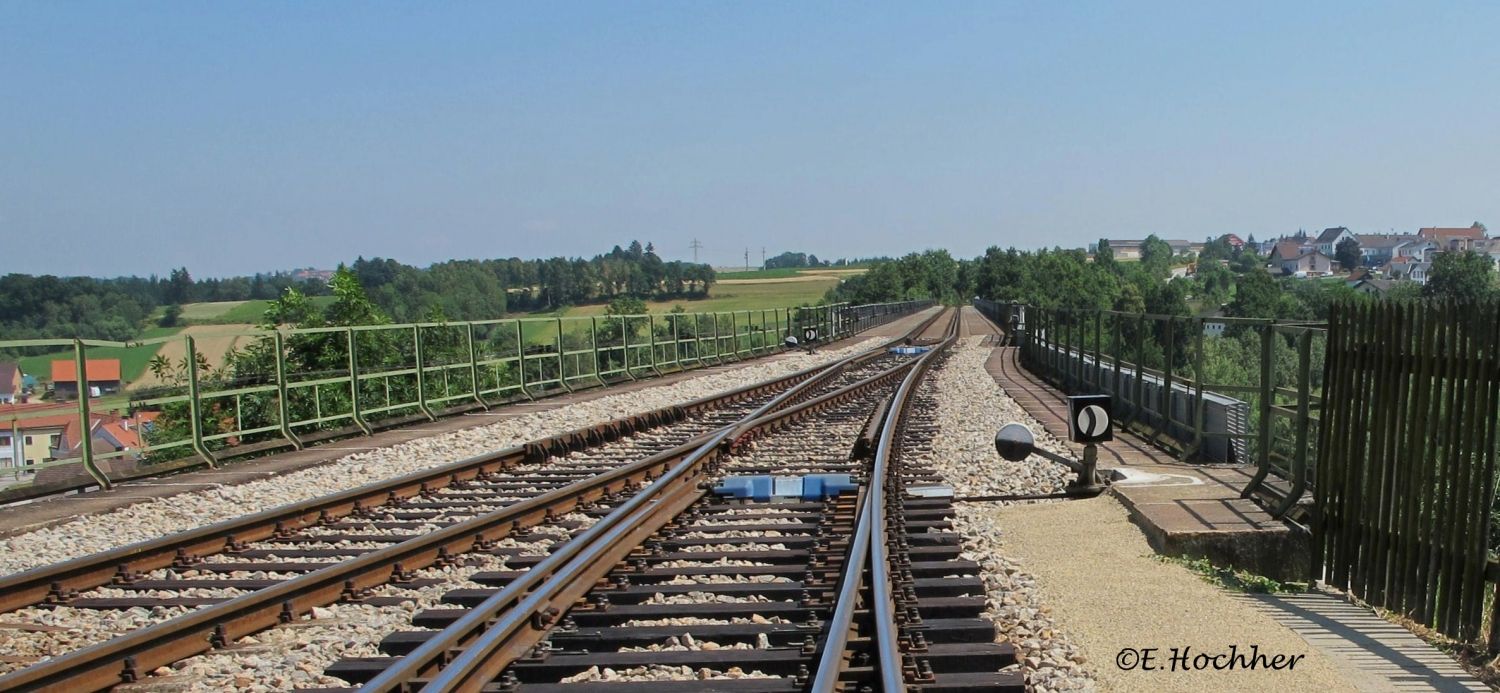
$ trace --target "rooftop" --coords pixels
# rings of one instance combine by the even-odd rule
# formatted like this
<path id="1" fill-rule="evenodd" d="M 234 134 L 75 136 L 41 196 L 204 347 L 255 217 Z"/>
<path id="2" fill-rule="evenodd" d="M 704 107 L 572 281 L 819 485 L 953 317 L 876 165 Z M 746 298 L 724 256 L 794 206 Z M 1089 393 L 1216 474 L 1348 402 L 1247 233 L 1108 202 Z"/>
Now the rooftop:
<path id="1" fill-rule="evenodd" d="M 119 359 L 87 359 L 85 369 L 85 373 L 88 380 L 92 382 L 111 381 L 121 381 L 121 368 Z M 76 381 L 76 369 L 75 362 L 71 360 L 55 360 L 50 363 L 53 383 L 72 383 Z"/>

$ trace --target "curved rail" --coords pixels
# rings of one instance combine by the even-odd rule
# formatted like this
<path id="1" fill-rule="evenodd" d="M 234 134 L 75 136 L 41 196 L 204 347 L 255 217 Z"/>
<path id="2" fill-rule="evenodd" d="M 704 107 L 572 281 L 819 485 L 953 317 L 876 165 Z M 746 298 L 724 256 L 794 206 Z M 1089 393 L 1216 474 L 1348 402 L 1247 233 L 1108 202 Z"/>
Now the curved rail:
<path id="1" fill-rule="evenodd" d="M 890 531 L 886 518 L 887 490 L 892 490 L 891 502 L 900 502 L 899 490 L 895 488 L 896 479 L 890 474 L 890 464 L 902 420 L 915 388 L 935 358 L 955 342 L 960 328 L 960 313 L 956 312 L 939 344 L 917 361 L 892 397 L 880 427 L 869 483 L 858 509 L 858 523 L 840 581 L 840 590 L 816 673 L 809 690 L 815 693 L 830 693 L 837 690 L 849 663 L 849 639 L 854 627 L 854 613 L 857 609 L 865 570 L 870 570 L 871 609 L 874 619 L 873 662 L 884 692 L 893 693 L 906 690 L 892 593 L 887 541 Z"/>
<path id="2" fill-rule="evenodd" d="M 886 386 L 916 365 L 910 360 L 864 380 L 795 405 L 725 428 L 680 461 L 651 487 L 630 499 L 470 611 L 448 628 L 428 640 L 363 686 L 363 691 L 404 691 L 421 679 L 428 678 L 424 691 L 477 691 L 538 643 L 567 608 L 594 586 L 595 582 L 630 551 L 707 492 L 698 482 L 712 473 L 714 463 L 729 443 L 753 431 L 797 419 L 877 387 Z M 785 400 L 795 399 L 798 388 L 805 393 L 808 382 L 781 396 Z M 455 650 L 462 651 L 444 665 Z"/>

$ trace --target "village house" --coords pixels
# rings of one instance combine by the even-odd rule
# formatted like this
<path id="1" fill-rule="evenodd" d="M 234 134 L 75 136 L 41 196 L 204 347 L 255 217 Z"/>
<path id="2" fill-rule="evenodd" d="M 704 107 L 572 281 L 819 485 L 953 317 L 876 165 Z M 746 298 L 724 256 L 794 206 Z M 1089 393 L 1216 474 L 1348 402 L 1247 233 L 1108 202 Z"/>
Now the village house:
<path id="1" fill-rule="evenodd" d="M 1108 248 L 1115 260 L 1139 260 L 1142 256 L 1142 249 L 1146 240 L 1108 240 Z M 1191 242 L 1183 240 L 1163 240 L 1175 255 L 1185 255 L 1191 253 L 1201 253 L 1205 244 L 1201 242 Z"/>
<path id="2" fill-rule="evenodd" d="M 1486 239 L 1485 229 L 1481 226 L 1474 226 L 1461 228 L 1451 227 L 1426 227 L 1419 229 L 1417 236 L 1424 240 L 1434 242 L 1439 249 L 1446 251 L 1461 251 L 1473 249 L 1475 243 Z"/>
<path id="3" fill-rule="evenodd" d="M 1357 281 L 1352 283 L 1353 290 L 1359 293 L 1378 297 L 1387 293 L 1396 282 L 1389 279 L 1379 279 L 1367 276 Z"/>
<path id="4" fill-rule="evenodd" d="M 1494 238 L 1490 239 L 1486 239 L 1474 243 L 1471 249 L 1490 258 L 1490 260 L 1500 266 L 1500 238 Z"/>
<path id="5" fill-rule="evenodd" d="M 1421 240 L 1414 234 L 1357 234 L 1356 239 L 1360 244 L 1360 252 L 1363 263 L 1369 266 L 1377 267 L 1385 264 L 1400 254 L 1403 249 Z"/>
<path id="6" fill-rule="evenodd" d="M 23 397 L 25 376 L 17 362 L 0 361 L 0 404 L 12 404 Z"/>
<path id="7" fill-rule="evenodd" d="M 1141 250 L 1145 240 L 1108 240 L 1108 247 L 1115 260 L 1139 260 L 1141 257 Z"/>
<path id="8" fill-rule="evenodd" d="M 1398 257 L 1385 266 L 1385 274 L 1390 279 L 1405 279 L 1420 284 L 1425 284 L 1428 278 L 1428 274 L 1431 268 L 1431 262 L 1407 257 Z"/>
<path id="9" fill-rule="evenodd" d="M 1331 257 L 1318 251 L 1315 247 L 1297 239 L 1279 241 L 1271 252 L 1268 265 L 1272 270 L 1286 275 L 1299 276 L 1319 276 L 1330 274 L 1333 270 L 1334 261 Z"/>
<path id="10" fill-rule="evenodd" d="M 116 359 L 87 359 L 85 366 L 85 375 L 90 389 L 89 396 L 97 396 L 118 392 L 122 386 L 120 361 Z M 70 360 L 53 360 L 51 366 L 54 396 L 60 399 L 73 399 L 79 396 L 75 362 Z"/>
<path id="11" fill-rule="evenodd" d="M 76 412 L 57 413 L 57 407 L 49 403 L 34 403 L 29 405 L 15 405 L 0 409 L 0 469 L 14 469 L 74 458 L 81 458 L 83 434 L 79 416 Z M 114 412 L 96 412 L 90 414 L 90 434 L 95 455 L 123 452 L 129 453 L 113 464 L 134 464 L 145 447 L 145 434 L 158 414 L 154 412 L 140 412 L 127 418 Z M 77 474 L 75 470 L 66 474 Z"/>
<path id="12" fill-rule="evenodd" d="M 1345 227 L 1331 227 L 1321 232 L 1313 242 L 1314 246 L 1318 252 L 1330 257 L 1335 256 L 1337 245 L 1346 239 L 1354 239 L 1358 242 L 1358 238 Z"/>

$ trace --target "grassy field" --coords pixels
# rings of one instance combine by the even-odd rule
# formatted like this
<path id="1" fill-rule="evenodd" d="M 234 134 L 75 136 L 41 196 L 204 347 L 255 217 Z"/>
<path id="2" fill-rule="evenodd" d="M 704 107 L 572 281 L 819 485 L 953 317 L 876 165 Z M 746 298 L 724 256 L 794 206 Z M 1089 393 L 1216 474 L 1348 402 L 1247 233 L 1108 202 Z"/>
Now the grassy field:
<path id="1" fill-rule="evenodd" d="M 237 346 L 242 346 L 254 340 L 250 337 L 223 334 L 229 332 L 256 330 L 255 326 L 248 324 L 225 324 L 191 326 L 180 330 L 180 334 L 194 335 L 194 348 L 204 356 L 211 368 L 218 368 L 222 366 L 229 351 Z M 180 363 L 185 359 L 187 352 L 185 340 L 171 340 L 161 345 L 158 353 L 174 364 Z M 130 378 L 129 390 L 164 385 L 154 375 L 148 372 L 141 372 L 138 378 Z"/>
<path id="2" fill-rule="evenodd" d="M 121 363 L 121 377 L 127 382 L 133 382 L 141 378 L 147 364 L 163 345 L 159 344 L 125 347 L 99 347 L 87 349 L 87 357 L 93 359 L 119 359 Z M 74 356 L 71 350 L 64 349 L 37 355 L 22 357 L 19 362 L 24 373 L 35 375 L 42 379 L 50 379 L 51 361 L 61 359 L 72 360 Z M 171 336 L 179 333 L 182 328 L 169 328 L 153 327 L 145 330 L 137 339 L 144 339 Z"/>
<path id="3" fill-rule="evenodd" d="M 837 277 L 829 276 L 813 279 L 793 278 L 779 281 L 769 280 L 729 285 L 718 284 L 712 287 L 707 298 L 693 300 L 647 301 L 647 310 L 652 313 L 666 313 L 680 305 L 686 312 L 712 312 L 782 308 L 817 302 L 826 292 L 840 281 Z M 607 309 L 607 305 L 590 305 L 571 308 L 561 315 L 567 317 L 602 315 Z"/>
<path id="4" fill-rule="evenodd" d="M 736 281 L 745 280 L 769 280 L 808 276 L 828 277 L 846 276 L 865 272 L 868 268 L 856 267 L 831 267 L 829 268 L 785 268 L 744 271 L 729 271 L 716 273 L 716 279 Z"/>

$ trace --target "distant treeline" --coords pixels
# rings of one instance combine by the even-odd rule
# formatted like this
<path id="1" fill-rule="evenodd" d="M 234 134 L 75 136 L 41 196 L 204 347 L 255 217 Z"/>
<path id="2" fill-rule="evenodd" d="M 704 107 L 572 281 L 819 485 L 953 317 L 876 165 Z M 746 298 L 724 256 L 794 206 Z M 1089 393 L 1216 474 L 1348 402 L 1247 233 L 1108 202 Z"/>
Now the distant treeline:
<path id="1" fill-rule="evenodd" d="M 625 250 L 616 245 L 611 252 L 587 260 L 580 258 L 456 260 L 419 268 L 388 259 L 357 259 L 350 268 L 374 304 L 390 317 L 401 322 L 429 319 L 484 319 L 501 317 L 508 311 L 548 310 L 563 306 L 607 302 L 622 296 L 642 298 L 684 298 L 705 295 L 716 278 L 710 265 L 661 260 L 650 245 L 633 242 Z M 0 277 L 0 339 L 76 337 L 121 341 L 135 338 L 155 310 L 164 305 L 168 323 L 181 313 L 169 307 L 187 303 L 278 299 L 291 287 L 304 296 L 330 295 L 327 280 L 294 278 L 290 273 L 194 280 L 186 268 L 178 268 L 167 277 L 127 277 L 110 279 L 12 274 Z"/>
<path id="2" fill-rule="evenodd" d="M 372 301 L 399 323 L 440 317 L 450 319 L 481 319 L 497 317 L 507 312 L 549 310 L 564 306 L 603 303 L 623 296 L 664 299 L 703 296 L 716 279 L 711 265 L 661 260 L 650 245 L 635 241 L 625 249 L 615 246 L 610 252 L 590 259 L 556 257 L 547 259 L 459 260 L 437 263 L 423 270 L 388 259 L 356 259 L 351 268 Z"/>
<path id="3" fill-rule="evenodd" d="M 168 277 L 128 277 L 108 279 L 11 274 L 0 277 L 0 339 L 21 339 L 71 337 L 123 341 L 135 337 L 146 319 L 157 307 L 194 301 L 214 301 L 276 299 L 288 286 L 310 295 L 328 294 L 326 283 L 312 280 L 298 280 L 284 273 L 222 279 L 193 280 L 185 267 L 172 271 Z"/>
<path id="4" fill-rule="evenodd" d="M 765 260 L 763 269 L 783 269 L 829 267 L 841 267 L 853 265 L 860 265 L 889 260 L 891 258 L 884 257 L 857 259 L 838 259 L 833 261 L 821 260 L 814 254 L 788 251 Z"/>

